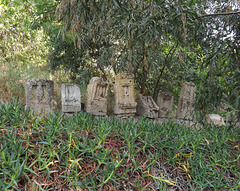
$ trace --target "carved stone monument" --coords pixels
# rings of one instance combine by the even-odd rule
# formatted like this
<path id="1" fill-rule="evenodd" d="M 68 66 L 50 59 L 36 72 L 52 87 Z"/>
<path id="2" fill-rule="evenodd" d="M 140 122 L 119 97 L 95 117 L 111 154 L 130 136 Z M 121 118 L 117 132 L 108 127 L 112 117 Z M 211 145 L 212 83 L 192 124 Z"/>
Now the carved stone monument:
<path id="1" fill-rule="evenodd" d="M 154 101 L 152 97 L 150 96 L 144 96 L 141 94 L 139 94 L 137 98 L 137 106 L 136 110 L 138 115 L 147 116 L 145 117 L 152 118 L 158 118 L 159 107 L 157 105 Z"/>
<path id="2" fill-rule="evenodd" d="M 28 79 L 26 82 L 25 92 L 26 94 L 26 104 L 25 109 L 29 109 L 33 110 L 34 114 L 40 117 L 41 117 L 48 113 L 52 111 L 53 104 L 54 90 L 53 85 L 53 81 L 48 80 L 44 79 Z"/>
<path id="3" fill-rule="evenodd" d="M 194 108 L 193 104 L 194 105 L 196 94 L 196 88 L 195 84 L 194 84 L 190 82 L 185 82 L 182 86 L 180 94 L 180 97 L 178 101 L 177 115 L 177 119 L 192 120 L 193 120 Z"/>
<path id="4" fill-rule="evenodd" d="M 80 87 L 78 86 L 79 85 L 66 83 L 61 85 L 61 92 L 62 108 L 62 112 L 65 113 L 73 113 L 81 111 L 81 96 Z"/>
<path id="5" fill-rule="evenodd" d="M 174 97 L 172 93 L 166 92 L 161 92 L 163 91 L 159 92 L 157 100 L 157 104 L 159 108 L 159 117 L 162 118 L 168 118 L 169 116 L 169 112 L 171 112 L 173 107 L 174 99 Z"/>
<path id="6" fill-rule="evenodd" d="M 93 77 L 87 87 L 86 102 L 86 112 L 91 114 L 99 116 L 103 116 L 107 115 L 107 99 L 108 89 L 109 85 L 107 81 L 103 80 L 103 78 L 97 77 Z"/>
<path id="7" fill-rule="evenodd" d="M 134 116 L 136 112 L 136 108 L 137 104 L 135 101 L 134 92 L 134 78 L 133 74 L 119 74 L 115 76 L 114 92 L 115 98 L 114 114 L 118 116 L 123 117 Z"/>

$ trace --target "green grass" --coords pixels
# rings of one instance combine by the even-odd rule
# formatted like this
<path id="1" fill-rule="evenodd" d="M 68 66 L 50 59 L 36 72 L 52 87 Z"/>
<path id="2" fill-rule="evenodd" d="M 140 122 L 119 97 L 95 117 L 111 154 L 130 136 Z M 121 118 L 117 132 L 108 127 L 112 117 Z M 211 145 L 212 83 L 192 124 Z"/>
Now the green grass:
<path id="1" fill-rule="evenodd" d="M 71 117 L 64 117 L 58 112 L 40 120 L 34 117 L 30 111 L 24 111 L 24 107 L 17 100 L 13 100 L 7 104 L 0 105 L 0 190 L 108 190 L 112 188 L 119 190 L 166 190 L 171 187 L 186 190 L 240 190 L 240 131 L 239 127 L 221 127 L 209 126 L 199 129 L 185 127 L 171 122 L 156 124 L 149 120 L 144 118 L 122 122 L 113 118 L 96 118 L 84 112 L 79 113 Z"/>

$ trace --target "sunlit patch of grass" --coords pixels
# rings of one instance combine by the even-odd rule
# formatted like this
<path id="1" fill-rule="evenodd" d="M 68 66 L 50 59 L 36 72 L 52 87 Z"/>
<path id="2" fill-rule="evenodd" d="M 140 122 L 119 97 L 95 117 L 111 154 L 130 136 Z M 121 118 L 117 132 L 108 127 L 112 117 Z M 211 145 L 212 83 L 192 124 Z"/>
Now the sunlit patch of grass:
<path id="1" fill-rule="evenodd" d="M 0 104 L 0 189 L 37 190 L 59 189 L 72 190 L 108 190 L 112 188 L 119 190 L 163 190 L 171 187 L 186 190 L 222 189 L 235 190 L 239 189 L 240 165 L 240 152 L 239 127 L 221 127 L 209 126 L 199 129 L 188 128 L 170 121 L 162 124 L 157 124 L 145 118 L 123 121 L 112 118 L 96 118 L 84 112 L 78 113 L 70 117 L 63 116 L 59 111 L 41 119 L 35 118 L 30 111 L 25 111 L 22 105 L 17 100 L 13 100 L 7 104 Z"/>

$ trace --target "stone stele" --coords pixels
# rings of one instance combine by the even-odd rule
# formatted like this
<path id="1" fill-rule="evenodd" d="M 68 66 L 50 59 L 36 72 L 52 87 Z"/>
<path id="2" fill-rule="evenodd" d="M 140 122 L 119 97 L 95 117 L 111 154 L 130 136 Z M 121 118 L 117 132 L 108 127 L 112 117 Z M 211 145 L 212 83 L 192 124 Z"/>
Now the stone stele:
<path id="1" fill-rule="evenodd" d="M 196 94 L 196 88 L 195 84 L 194 84 L 190 82 L 185 82 L 182 86 L 180 94 L 180 97 L 178 101 L 177 115 L 177 119 L 190 120 L 190 121 L 193 120 L 194 108 L 193 104 L 194 105 Z"/>
<path id="2" fill-rule="evenodd" d="M 169 116 L 169 112 L 171 112 L 173 107 L 174 99 L 174 97 L 172 93 L 168 92 L 164 92 L 160 91 L 158 95 L 157 102 L 157 104 L 159 108 L 159 117 L 162 118 L 168 118 Z"/>
<path id="3" fill-rule="evenodd" d="M 158 118 L 159 107 L 157 105 L 154 101 L 152 97 L 150 96 L 144 96 L 141 94 L 139 94 L 137 98 L 137 106 L 136 110 L 138 115 L 147 116 L 145 117 L 152 118 Z"/>
<path id="4" fill-rule="evenodd" d="M 65 83 L 61 85 L 61 92 L 62 108 L 62 112 L 65 113 L 71 113 L 80 112 L 81 110 L 81 94 L 80 87 L 76 84 Z"/>
<path id="5" fill-rule="evenodd" d="M 136 108 L 137 104 L 135 101 L 134 88 L 134 75 L 132 74 L 119 74 L 115 76 L 114 93 L 115 99 L 114 114 L 120 117 L 125 117 L 134 116 L 136 112 Z"/>
<path id="6" fill-rule="evenodd" d="M 86 104 L 86 112 L 97 116 L 103 116 L 107 115 L 107 101 L 108 89 L 109 85 L 107 81 L 103 80 L 103 78 L 97 77 L 93 77 L 87 87 Z"/>
<path id="7" fill-rule="evenodd" d="M 48 113 L 52 111 L 53 106 L 54 90 L 53 85 L 53 81 L 44 79 L 28 79 L 26 82 L 25 92 L 26 96 L 26 104 L 25 109 L 29 109 L 33 110 L 34 114 L 40 117 L 41 117 Z"/>

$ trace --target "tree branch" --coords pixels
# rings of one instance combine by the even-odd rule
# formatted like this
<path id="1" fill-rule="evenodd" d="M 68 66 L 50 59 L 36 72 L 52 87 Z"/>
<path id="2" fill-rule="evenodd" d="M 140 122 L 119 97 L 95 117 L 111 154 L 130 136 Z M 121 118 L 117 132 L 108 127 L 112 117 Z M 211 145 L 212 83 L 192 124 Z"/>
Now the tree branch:
<path id="1" fill-rule="evenodd" d="M 104 76 L 102 76 L 104 80 L 107 80 L 107 77 L 105 71 L 102 67 L 98 65 L 98 67 L 101 71 L 103 75 Z"/>
<path id="2" fill-rule="evenodd" d="M 240 11 L 236 11 L 238 12 L 234 12 L 220 13 L 215 13 L 202 15 L 198 16 L 201 18 L 211 16 L 225 16 L 229 15 L 240 14 Z"/>
<path id="3" fill-rule="evenodd" d="M 142 70 L 144 71 L 142 71 L 144 78 L 142 82 L 140 90 L 140 94 L 143 94 L 144 95 L 146 87 L 146 83 L 147 77 L 148 76 L 147 69 L 146 67 L 148 66 L 147 55 L 145 45 L 145 40 L 143 40 L 142 43 L 142 61 L 143 59 L 142 63 L 143 61 Z"/>

